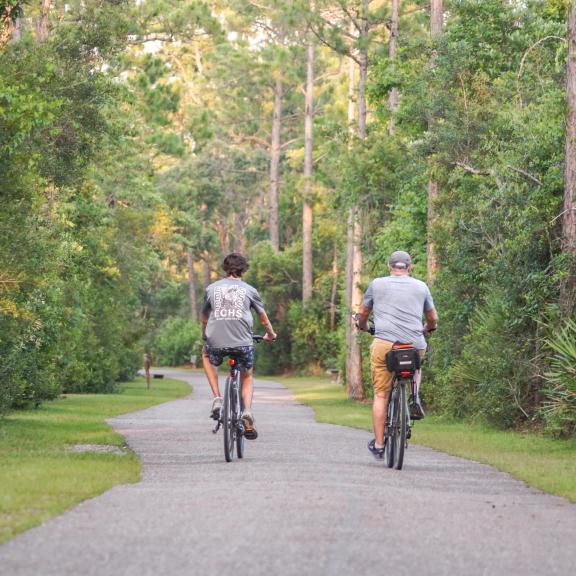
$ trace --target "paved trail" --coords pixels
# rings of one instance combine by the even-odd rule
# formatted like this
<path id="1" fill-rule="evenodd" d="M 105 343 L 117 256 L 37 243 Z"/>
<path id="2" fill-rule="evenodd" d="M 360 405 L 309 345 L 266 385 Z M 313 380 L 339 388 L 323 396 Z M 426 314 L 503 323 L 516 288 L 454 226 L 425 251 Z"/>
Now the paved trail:
<path id="1" fill-rule="evenodd" d="M 314 422 L 312 411 L 293 402 L 290 393 L 276 383 L 259 382 L 256 395 L 256 417 L 261 438 L 248 444 L 245 461 L 224 462 L 221 433 L 213 437 L 208 413 L 210 404 L 208 388 L 198 374 L 170 372 L 194 385 L 194 393 L 186 398 L 115 419 L 113 423 L 143 460 L 144 472 L 142 483 L 117 487 L 0 547 L 0 575 L 5 576 L 161 576 L 230 576 L 379 575 L 569 575 L 576 574 L 576 506 L 562 499 L 540 493 L 491 468 L 420 447 L 410 446 L 404 471 L 390 471 L 372 459 L 365 448 L 368 433 Z"/>

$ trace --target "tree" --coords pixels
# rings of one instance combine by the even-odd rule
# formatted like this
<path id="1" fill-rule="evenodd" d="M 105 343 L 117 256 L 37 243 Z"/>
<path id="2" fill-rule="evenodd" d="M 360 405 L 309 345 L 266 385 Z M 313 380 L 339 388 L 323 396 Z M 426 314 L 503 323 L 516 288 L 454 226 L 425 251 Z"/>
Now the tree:
<path id="1" fill-rule="evenodd" d="M 304 194 L 302 223 L 303 237 L 303 303 L 308 302 L 312 296 L 313 276 L 312 243 L 312 236 L 313 214 L 310 195 L 311 190 L 313 167 L 313 131 L 314 109 L 314 43 L 309 32 L 306 50 L 306 79 L 305 96 L 304 161 Z"/>
<path id="2" fill-rule="evenodd" d="M 564 311 L 569 316 L 574 309 L 576 302 L 576 2 L 570 0 L 568 12 L 567 35 L 568 50 L 566 76 L 566 100 L 567 106 L 565 148 L 564 190 L 564 197 L 562 223 L 562 250 L 567 258 L 567 269 L 566 278 L 562 281 L 560 301 Z"/>
<path id="3" fill-rule="evenodd" d="M 429 179 L 428 188 L 428 239 L 427 258 L 428 284 L 433 284 L 437 274 L 437 259 L 435 243 L 432 238 L 432 233 L 435 217 L 434 207 L 438 194 L 438 182 L 432 174 Z M 430 35 L 433 43 L 437 43 L 442 34 L 443 22 L 443 0 L 431 0 L 430 5 Z M 433 54 L 430 64 L 431 68 L 435 66 L 435 57 Z"/>
<path id="4" fill-rule="evenodd" d="M 392 0 L 391 5 L 391 15 L 389 29 L 389 58 L 392 63 L 396 60 L 398 36 L 400 0 Z M 391 116 L 388 129 L 390 136 L 394 135 L 394 115 L 397 111 L 399 98 L 399 92 L 397 87 L 393 86 L 390 91 L 389 98 L 389 105 Z"/>

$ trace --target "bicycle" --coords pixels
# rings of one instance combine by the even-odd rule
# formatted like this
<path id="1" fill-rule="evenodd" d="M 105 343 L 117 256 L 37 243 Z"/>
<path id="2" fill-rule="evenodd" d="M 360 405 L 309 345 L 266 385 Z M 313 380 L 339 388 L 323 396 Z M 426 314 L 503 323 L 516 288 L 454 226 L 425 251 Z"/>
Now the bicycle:
<path id="1" fill-rule="evenodd" d="M 242 459 L 244 455 L 244 440 L 245 428 L 241 416 L 244 408 L 241 393 L 241 383 L 240 372 L 238 368 L 237 361 L 234 357 L 230 357 L 229 362 L 230 370 L 225 385 L 225 389 L 222 408 L 220 412 L 220 416 L 213 431 L 215 435 L 221 427 L 223 428 L 224 444 L 224 453 L 226 462 L 231 462 L 234 456 L 234 452 L 236 449 L 237 458 Z M 263 340 L 263 336 L 257 335 L 253 335 L 253 342 L 258 343 Z"/>
<path id="2" fill-rule="evenodd" d="M 407 384 L 410 390 L 409 399 L 411 405 L 416 399 L 416 384 L 414 378 L 416 372 L 420 367 L 420 359 L 418 351 L 412 344 L 395 343 L 386 357 L 388 368 L 394 375 L 389 399 L 385 432 L 385 458 L 387 467 L 402 470 L 404 459 L 404 452 L 408 445 L 408 441 L 411 436 L 412 424 L 408 403 L 407 392 Z"/>
<path id="3" fill-rule="evenodd" d="M 404 462 L 404 453 L 411 435 L 412 421 L 408 404 L 408 399 L 412 407 L 416 402 L 418 389 L 414 378 L 420 367 L 420 358 L 419 351 L 412 344 L 396 342 L 386 356 L 387 369 L 394 374 L 388 403 L 386 424 L 384 434 L 386 464 L 390 468 L 401 470 Z M 371 336 L 375 334 L 374 320 L 369 319 L 367 331 Z M 353 313 L 352 318 L 358 327 L 359 314 Z M 427 338 L 435 328 L 424 331 Z M 406 392 L 407 382 L 410 387 L 409 399 Z"/>

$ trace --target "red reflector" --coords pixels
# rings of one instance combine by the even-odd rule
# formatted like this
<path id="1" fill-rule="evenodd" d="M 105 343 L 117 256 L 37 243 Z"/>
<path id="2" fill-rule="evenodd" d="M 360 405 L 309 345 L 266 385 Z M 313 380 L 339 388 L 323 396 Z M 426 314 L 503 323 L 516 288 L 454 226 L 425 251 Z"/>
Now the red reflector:
<path id="1" fill-rule="evenodd" d="M 230 359 L 229 361 L 229 365 L 232 366 L 234 366 L 236 364 L 235 359 Z"/>
<path id="2" fill-rule="evenodd" d="M 409 376 L 413 373 L 410 371 L 401 371 L 400 374 L 402 376 Z"/>

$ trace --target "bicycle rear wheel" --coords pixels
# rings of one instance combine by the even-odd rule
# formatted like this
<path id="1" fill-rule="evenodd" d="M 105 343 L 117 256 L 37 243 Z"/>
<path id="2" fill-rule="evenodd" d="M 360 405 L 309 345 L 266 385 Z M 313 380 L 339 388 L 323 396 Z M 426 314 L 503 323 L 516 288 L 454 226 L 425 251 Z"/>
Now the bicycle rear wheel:
<path id="1" fill-rule="evenodd" d="M 386 463 L 389 468 L 393 468 L 394 464 L 395 448 L 395 440 L 396 428 L 394 424 L 396 419 L 397 406 L 398 388 L 395 382 L 393 382 L 387 410 L 386 432 L 387 432 L 385 440 L 385 457 Z"/>
<path id="2" fill-rule="evenodd" d="M 244 455 L 244 442 L 245 440 L 243 430 L 243 424 L 240 430 L 237 431 L 236 444 L 237 456 L 240 460 Z M 243 409 L 243 404 L 241 396 L 241 384 L 239 380 L 238 385 L 236 389 L 236 405 L 240 408 L 234 412 L 237 414 L 237 422 L 239 426 L 241 422 L 241 417 Z M 238 374 L 238 379 L 241 377 Z"/>
<path id="3" fill-rule="evenodd" d="M 406 444 L 407 424 L 407 414 L 408 410 L 406 398 L 406 387 L 404 382 L 402 382 L 397 387 L 398 391 L 395 414 L 394 427 L 395 430 L 393 456 L 394 456 L 394 468 L 398 470 L 402 469 Z"/>
<path id="4" fill-rule="evenodd" d="M 223 407 L 223 420 L 224 452 L 226 461 L 231 462 L 233 458 L 236 439 L 236 428 L 234 420 L 233 402 L 233 381 L 229 376 L 226 380 Z"/>

